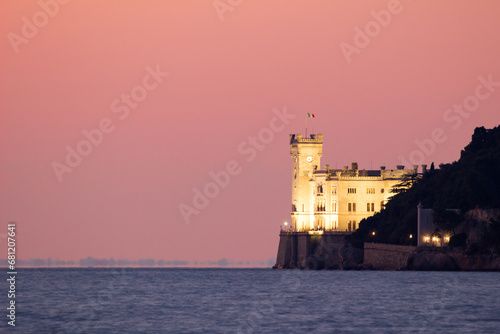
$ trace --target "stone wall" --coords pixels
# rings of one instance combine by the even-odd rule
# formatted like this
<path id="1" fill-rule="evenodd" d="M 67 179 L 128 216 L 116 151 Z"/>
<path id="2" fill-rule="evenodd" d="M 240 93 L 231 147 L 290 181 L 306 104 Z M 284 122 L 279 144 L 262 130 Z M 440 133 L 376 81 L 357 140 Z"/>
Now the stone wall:
<path id="1" fill-rule="evenodd" d="M 402 270 L 407 269 L 409 258 L 416 248 L 413 246 L 406 246 L 386 244 L 368 243 L 364 243 L 364 265 L 371 265 L 376 270 Z"/>
<path id="2" fill-rule="evenodd" d="M 320 235 L 316 234 L 309 234 L 306 232 L 281 232 L 276 264 L 273 268 L 280 269 L 341 269 L 341 260 L 339 256 L 339 249 L 343 244 L 346 233 L 326 232 Z"/>

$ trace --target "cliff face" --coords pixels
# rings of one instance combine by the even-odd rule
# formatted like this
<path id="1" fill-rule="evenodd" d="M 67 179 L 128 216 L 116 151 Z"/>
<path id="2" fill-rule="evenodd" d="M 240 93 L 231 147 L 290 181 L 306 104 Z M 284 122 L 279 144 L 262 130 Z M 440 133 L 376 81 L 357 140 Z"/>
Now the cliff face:
<path id="1" fill-rule="evenodd" d="M 436 271 L 453 271 L 457 270 L 466 271 L 500 271 L 500 257 L 494 254 L 468 254 L 463 250 L 459 251 L 455 250 L 448 251 L 435 249 L 427 249 L 419 249 L 414 253 L 413 253 L 408 262 L 407 270 Z"/>
<path id="2" fill-rule="evenodd" d="M 346 270 L 353 270 L 364 269 L 360 267 L 363 263 L 364 257 L 364 251 L 361 249 L 353 247 L 353 245 L 349 243 L 344 243 L 338 250 L 341 265 L 339 269 Z"/>

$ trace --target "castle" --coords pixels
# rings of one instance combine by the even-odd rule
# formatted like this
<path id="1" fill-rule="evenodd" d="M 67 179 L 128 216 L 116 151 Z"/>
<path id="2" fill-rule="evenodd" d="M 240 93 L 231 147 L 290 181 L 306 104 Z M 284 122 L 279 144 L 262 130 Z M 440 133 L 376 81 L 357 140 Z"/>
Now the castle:
<path id="1" fill-rule="evenodd" d="M 371 216 L 382 209 L 392 195 L 391 189 L 402 181 L 405 175 L 417 173 L 418 166 L 413 166 L 413 169 L 404 169 L 404 166 L 397 166 L 397 170 L 387 170 L 384 165 L 377 170 L 359 170 L 357 163 L 352 163 L 350 170 L 346 165 L 343 169 L 331 169 L 327 163 L 321 168 L 323 134 L 311 134 L 309 138 L 303 138 L 301 134 L 290 134 L 290 152 L 292 159 L 292 198 L 291 227 L 292 231 L 299 232 L 321 233 L 327 231 L 349 232 L 357 229 L 359 222 L 363 219 Z M 427 166 L 422 165 L 424 173 Z"/>

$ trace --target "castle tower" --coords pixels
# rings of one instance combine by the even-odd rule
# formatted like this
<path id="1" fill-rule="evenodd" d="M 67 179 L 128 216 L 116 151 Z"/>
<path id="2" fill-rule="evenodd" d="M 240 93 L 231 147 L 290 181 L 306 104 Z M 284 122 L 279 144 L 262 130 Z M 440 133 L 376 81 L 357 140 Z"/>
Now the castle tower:
<path id="1" fill-rule="evenodd" d="M 292 159 L 292 210 L 291 214 L 292 222 L 292 227 L 296 230 L 310 230 L 314 229 L 314 195 L 315 179 L 314 172 L 319 169 L 322 155 L 322 144 L 323 134 L 311 134 L 309 138 L 302 138 L 302 134 L 290 134 L 290 152 Z"/>

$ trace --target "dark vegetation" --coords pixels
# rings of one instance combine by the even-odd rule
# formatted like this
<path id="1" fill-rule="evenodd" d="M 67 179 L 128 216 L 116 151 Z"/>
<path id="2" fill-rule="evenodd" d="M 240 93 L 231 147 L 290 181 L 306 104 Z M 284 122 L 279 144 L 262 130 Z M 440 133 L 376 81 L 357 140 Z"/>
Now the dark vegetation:
<path id="1" fill-rule="evenodd" d="M 371 217 L 360 222 L 359 229 L 347 239 L 357 247 L 362 247 L 364 242 L 373 242 L 408 245 L 416 245 L 417 221 L 417 206 L 420 201 L 425 208 L 433 208 L 436 227 L 445 230 L 454 230 L 463 220 L 464 215 L 467 211 L 477 208 L 483 209 L 492 208 L 500 209 L 500 126 L 490 130 L 483 127 L 476 128 L 471 141 L 461 152 L 461 156 L 459 160 L 450 164 L 440 165 L 439 169 L 432 168 L 420 178 L 411 175 L 393 190 L 394 196 L 387 204 L 385 209 Z M 500 221 L 490 221 L 488 235 L 488 244 L 494 246 L 500 252 Z M 451 238 L 450 243 L 459 245 L 464 242 L 466 235 L 457 235 Z M 408 189 L 404 189 L 403 185 L 413 185 Z M 449 211 L 445 209 L 458 209 L 458 211 Z"/>

